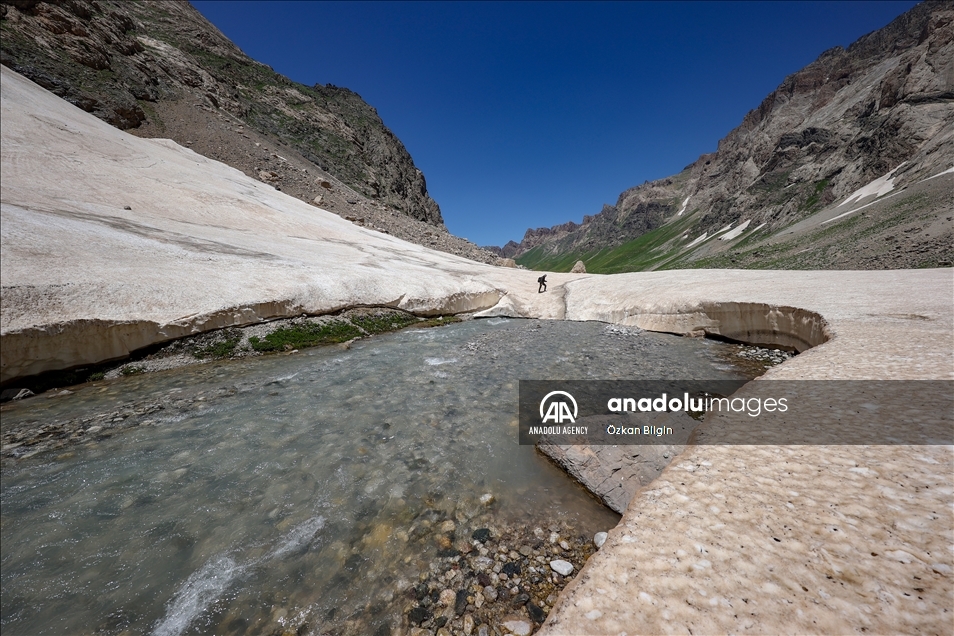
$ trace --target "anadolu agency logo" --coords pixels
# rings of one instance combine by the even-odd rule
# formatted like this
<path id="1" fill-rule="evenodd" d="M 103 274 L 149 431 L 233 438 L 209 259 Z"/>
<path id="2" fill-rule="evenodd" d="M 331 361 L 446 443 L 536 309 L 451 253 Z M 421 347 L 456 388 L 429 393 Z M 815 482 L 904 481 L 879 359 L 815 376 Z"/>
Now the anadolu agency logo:
<path id="1" fill-rule="evenodd" d="M 575 399 L 570 393 L 563 391 L 552 391 L 543 398 L 540 403 L 540 414 L 543 424 L 550 422 L 557 424 L 562 424 L 567 422 L 574 423 L 578 413 L 578 407 Z M 572 414 L 570 410 L 570 404 L 572 404 Z"/>
<path id="2" fill-rule="evenodd" d="M 540 402 L 539 411 L 541 422 L 544 426 L 531 426 L 529 433 L 533 435 L 586 435 L 587 427 L 567 426 L 559 426 L 565 424 L 575 424 L 579 409 L 575 399 L 568 391 L 550 391 Z"/>

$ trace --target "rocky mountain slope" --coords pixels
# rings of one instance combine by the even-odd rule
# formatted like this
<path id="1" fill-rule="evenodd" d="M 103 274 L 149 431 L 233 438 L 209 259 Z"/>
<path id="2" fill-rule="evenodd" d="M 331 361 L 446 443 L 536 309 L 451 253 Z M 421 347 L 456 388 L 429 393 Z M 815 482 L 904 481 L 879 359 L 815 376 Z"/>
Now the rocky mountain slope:
<path id="1" fill-rule="evenodd" d="M 371 228 L 387 232 L 407 240 L 485 262 L 499 262 L 496 257 L 446 232 L 438 204 L 428 194 L 424 177 L 399 139 L 387 128 L 375 110 L 351 90 L 330 85 L 303 86 L 248 57 L 187 2 L 175 0 L 132 2 L 117 0 L 1 0 L 2 63 L 72 103 L 119 128 L 144 137 L 169 138 L 201 154 L 226 163 L 281 190 Z"/>
<path id="2" fill-rule="evenodd" d="M 629 189 L 612 205 L 582 221 L 528 231 L 521 243 L 511 243 L 495 251 L 533 268 L 566 271 L 580 258 L 591 273 L 680 267 L 887 268 L 950 265 L 954 252 L 952 185 L 954 174 L 944 172 L 954 166 L 954 7 L 948 2 L 925 2 L 846 48 L 837 47 L 824 52 L 815 62 L 789 77 L 720 142 L 716 152 L 704 155 L 677 175 Z"/>

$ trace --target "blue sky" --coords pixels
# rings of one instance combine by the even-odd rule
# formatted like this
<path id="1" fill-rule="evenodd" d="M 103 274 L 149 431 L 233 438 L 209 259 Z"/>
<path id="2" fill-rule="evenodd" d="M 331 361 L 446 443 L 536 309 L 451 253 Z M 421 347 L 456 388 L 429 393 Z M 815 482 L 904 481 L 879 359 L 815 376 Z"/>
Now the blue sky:
<path id="1" fill-rule="evenodd" d="M 193 0 L 193 5 L 246 53 L 301 84 L 329 83 L 350 88 L 376 108 L 387 126 L 400 138 L 427 179 L 428 190 L 441 207 L 448 230 L 482 245 L 501 245 L 511 239 L 519 241 L 528 227 L 549 226 L 596 213 L 628 187 L 677 173 L 715 145 L 790 74 L 807 65 L 827 48 L 846 45 L 887 23 L 917 3 L 911 1 L 851 2 L 584 2 L 415 2 L 237 2 Z"/>

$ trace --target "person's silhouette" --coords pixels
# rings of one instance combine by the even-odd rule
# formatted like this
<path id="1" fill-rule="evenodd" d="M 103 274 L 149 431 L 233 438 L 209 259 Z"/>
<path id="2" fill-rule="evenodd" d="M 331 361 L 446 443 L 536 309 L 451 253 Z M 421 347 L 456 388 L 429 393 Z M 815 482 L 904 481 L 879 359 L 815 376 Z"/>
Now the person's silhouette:
<path id="1" fill-rule="evenodd" d="M 538 293 L 542 293 L 547 290 L 546 279 L 546 274 L 538 278 L 539 287 L 538 289 Z"/>

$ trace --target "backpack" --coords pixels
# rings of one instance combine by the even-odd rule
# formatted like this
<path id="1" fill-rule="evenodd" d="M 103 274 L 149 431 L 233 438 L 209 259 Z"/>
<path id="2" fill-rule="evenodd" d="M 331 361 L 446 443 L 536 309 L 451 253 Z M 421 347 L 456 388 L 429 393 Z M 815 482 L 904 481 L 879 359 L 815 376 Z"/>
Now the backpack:
<path id="1" fill-rule="evenodd" d="M 542 284 L 545 282 L 546 276 L 547 275 L 545 275 L 538 278 L 538 283 Z"/>

